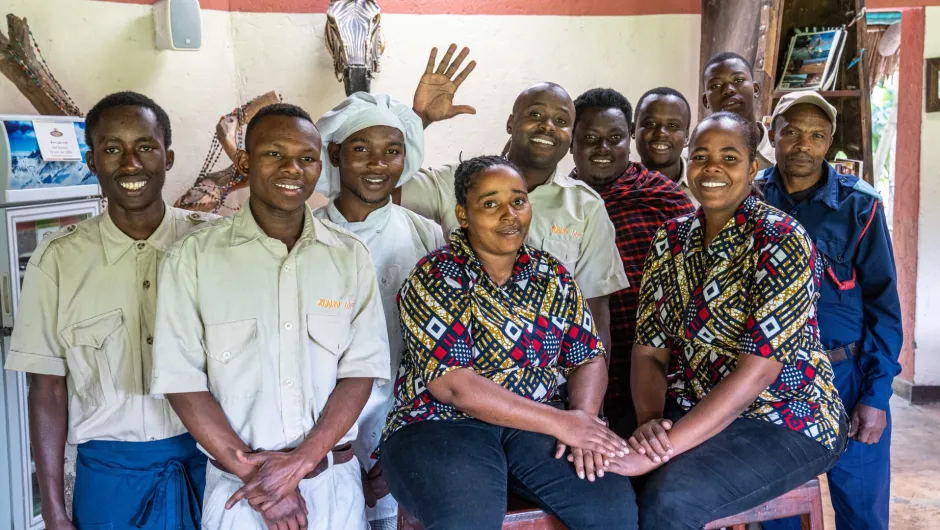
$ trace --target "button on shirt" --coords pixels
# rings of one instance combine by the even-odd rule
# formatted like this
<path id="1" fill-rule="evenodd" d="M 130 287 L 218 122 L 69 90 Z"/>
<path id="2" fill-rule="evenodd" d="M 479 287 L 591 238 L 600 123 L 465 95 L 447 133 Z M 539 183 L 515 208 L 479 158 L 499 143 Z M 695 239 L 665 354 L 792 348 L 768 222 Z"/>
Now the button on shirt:
<path id="1" fill-rule="evenodd" d="M 235 432 L 254 449 L 276 450 L 298 446 L 318 419 L 339 378 L 362 377 L 386 381 L 390 378 L 388 345 L 374 265 L 365 246 L 357 237 L 318 220 L 307 209 L 301 235 L 290 252 L 281 241 L 268 237 L 257 224 L 249 206 L 185 238 L 172 249 L 161 271 L 156 327 L 152 392 L 156 394 L 209 391 L 221 406 Z M 342 438 L 341 443 L 356 438 L 355 426 Z"/>
<path id="2" fill-rule="evenodd" d="M 39 374 L 65 376 L 67 380 L 69 416 L 68 443 L 77 444 L 91 440 L 144 441 L 173 437 L 186 431 L 166 401 L 150 397 L 151 352 L 156 308 L 156 284 L 158 268 L 169 246 L 213 215 L 192 213 L 167 206 L 162 222 L 146 241 L 137 241 L 124 234 L 114 223 L 107 212 L 51 236 L 39 245 L 28 263 L 6 368 Z"/>
<path id="3" fill-rule="evenodd" d="M 627 287 L 629 283 L 624 272 L 616 246 L 614 228 L 606 212 L 602 198 L 588 186 L 565 175 L 553 173 L 546 182 L 529 193 L 529 198 L 532 208 L 532 218 L 526 242 L 530 246 L 549 252 L 573 273 L 584 297 L 589 299 L 605 296 Z M 459 226 L 454 211 L 456 204 L 454 189 L 455 164 L 433 169 L 423 169 L 402 186 L 401 205 L 439 223 L 447 234 Z"/>
<path id="4" fill-rule="evenodd" d="M 636 343 L 657 348 L 681 348 L 673 364 L 678 365 L 667 392 L 686 412 L 695 406 L 737 367 L 738 358 L 744 354 L 775 360 L 784 365 L 776 380 L 742 413 L 743 417 L 774 423 L 808 436 L 831 449 L 837 440 L 843 406 L 833 385 L 833 370 L 819 342 L 815 304 L 822 273 L 822 264 L 805 230 L 793 218 L 749 196 L 708 246 L 704 246 L 704 217 L 700 209 L 696 215 L 670 220 L 657 232 L 647 262 L 640 294 Z"/>
<path id="5" fill-rule="evenodd" d="M 829 350 L 857 343 L 859 347 L 859 364 L 866 378 L 861 383 L 859 402 L 886 411 L 892 392 L 892 380 L 902 370 L 898 360 L 903 339 L 900 303 L 897 290 L 897 278 L 892 243 L 883 208 L 878 202 L 877 194 L 871 186 L 852 175 L 841 175 L 827 162 L 824 166 L 827 182 L 803 202 L 794 202 L 783 186 L 779 172 L 776 167 L 764 174 L 764 192 L 768 203 L 790 214 L 804 226 L 824 258 L 827 269 L 822 285 L 819 306 L 819 322 L 822 346 Z M 850 289 L 840 290 L 832 276 L 844 283 L 853 280 L 853 268 L 856 282 Z M 861 236 L 866 224 L 869 229 Z"/>
<path id="6" fill-rule="evenodd" d="M 396 382 L 396 406 L 388 420 L 386 437 L 405 426 L 422 421 L 462 419 L 469 417 L 454 407 L 436 400 L 426 387 L 428 383 L 458 368 L 468 368 L 520 396 L 539 402 L 555 399 L 559 377 L 605 353 L 597 337 L 591 314 L 569 272 L 548 253 L 523 245 L 518 253 L 511 277 L 505 285 L 499 286 L 489 277 L 467 241 L 465 230 L 451 232 L 449 245 L 431 253 L 418 264 L 400 291 L 401 321 L 407 351 L 402 363 L 402 372 Z"/>

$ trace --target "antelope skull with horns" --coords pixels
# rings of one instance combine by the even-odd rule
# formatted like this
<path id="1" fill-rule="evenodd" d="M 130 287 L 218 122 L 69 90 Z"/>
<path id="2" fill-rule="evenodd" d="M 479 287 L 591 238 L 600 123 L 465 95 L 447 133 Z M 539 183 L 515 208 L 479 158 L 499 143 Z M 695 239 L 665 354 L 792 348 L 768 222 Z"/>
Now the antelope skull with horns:
<path id="1" fill-rule="evenodd" d="M 326 44 L 333 58 L 335 74 L 338 80 L 343 82 L 347 96 L 359 91 L 370 91 L 372 75 L 380 71 L 380 61 L 385 45 L 381 29 L 381 9 L 375 0 L 331 0 L 327 11 Z"/>

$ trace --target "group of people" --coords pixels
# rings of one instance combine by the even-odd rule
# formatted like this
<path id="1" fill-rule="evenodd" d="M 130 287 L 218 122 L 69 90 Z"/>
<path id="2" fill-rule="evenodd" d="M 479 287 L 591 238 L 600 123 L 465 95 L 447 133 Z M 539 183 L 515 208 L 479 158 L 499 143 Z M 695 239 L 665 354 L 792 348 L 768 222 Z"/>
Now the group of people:
<path id="1" fill-rule="evenodd" d="M 574 529 L 687 529 L 749 509 L 828 471 L 838 528 L 887 528 L 891 381 L 897 373 L 902 334 L 890 235 L 877 192 L 855 176 L 838 174 L 825 160 L 836 126 L 836 110 L 814 91 L 782 97 L 767 128 L 754 118 L 760 88 L 746 59 L 727 52 L 711 58 L 703 70 L 703 103 L 713 113 L 691 129 L 691 108 L 682 93 L 670 88 L 649 89 L 635 106 L 614 89 L 593 88 L 574 100 L 557 83 L 539 83 L 518 94 L 506 124 L 510 140 L 503 155 L 470 158 L 448 166 L 422 170 L 425 127 L 475 110 L 454 103 L 454 95 L 476 66 L 452 45 L 439 63 L 434 49 L 410 107 L 384 94 L 355 93 L 316 121 L 295 105 L 274 103 L 252 117 L 235 167 L 251 185 L 249 203 L 230 218 L 185 212 L 165 204 L 160 193 L 173 160 L 170 120 L 163 109 L 144 95 L 124 91 L 103 98 L 86 116 L 87 160 L 109 202 L 106 212 L 45 239 L 29 261 L 6 368 L 31 372 L 28 416 L 47 529 L 137 528 L 322 530 L 395 528 L 400 508 L 430 529 L 500 529 L 510 495 L 532 502 Z M 63 457 L 66 441 L 79 447 L 72 519 L 64 502 Z M 316 189 L 330 201 L 314 212 L 304 203 Z M 571 152 L 576 168 L 566 176 L 557 165 Z M 800 522 L 782 519 L 764 527 L 783 528 Z M 634 139 L 640 162 L 629 161 Z"/>

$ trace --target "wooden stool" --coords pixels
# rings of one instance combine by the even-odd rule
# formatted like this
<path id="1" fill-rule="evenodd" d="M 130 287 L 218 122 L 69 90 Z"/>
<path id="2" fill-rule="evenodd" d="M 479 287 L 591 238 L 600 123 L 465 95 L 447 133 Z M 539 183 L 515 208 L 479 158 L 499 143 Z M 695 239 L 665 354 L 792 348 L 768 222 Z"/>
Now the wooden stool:
<path id="1" fill-rule="evenodd" d="M 721 528 L 727 528 L 731 530 L 744 530 L 747 524 L 760 522 L 794 516 L 801 516 L 802 530 L 823 530 L 824 527 L 819 479 L 814 479 L 789 492 L 750 510 L 714 521 L 705 526 L 705 530 L 717 530 Z"/>
<path id="2" fill-rule="evenodd" d="M 507 512 L 502 525 L 502 530 L 564 530 L 568 529 L 558 519 L 544 512 L 527 501 L 511 496 L 508 501 Z M 420 522 L 399 505 L 399 530 L 425 530 Z"/>

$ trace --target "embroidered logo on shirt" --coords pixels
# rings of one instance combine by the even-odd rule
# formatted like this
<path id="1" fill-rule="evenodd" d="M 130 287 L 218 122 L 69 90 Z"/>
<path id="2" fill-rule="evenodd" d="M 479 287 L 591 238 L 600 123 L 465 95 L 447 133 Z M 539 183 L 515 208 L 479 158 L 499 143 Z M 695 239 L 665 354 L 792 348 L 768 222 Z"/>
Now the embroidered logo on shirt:
<path id="1" fill-rule="evenodd" d="M 351 310 L 354 306 L 354 302 L 349 300 L 345 301 L 330 299 L 320 298 L 318 302 L 318 307 L 324 308 L 335 309 L 343 308 L 345 310 Z"/>
<path id="2" fill-rule="evenodd" d="M 570 230 L 569 228 L 556 226 L 557 225 L 552 225 L 550 231 L 555 234 L 564 235 L 571 235 L 577 238 L 581 238 L 584 234 L 580 232 L 575 230 Z"/>

